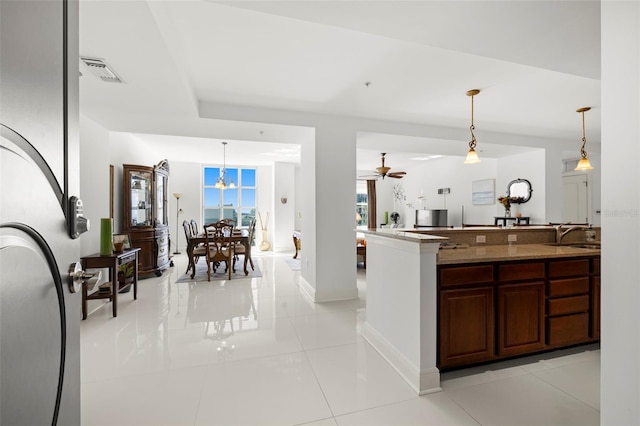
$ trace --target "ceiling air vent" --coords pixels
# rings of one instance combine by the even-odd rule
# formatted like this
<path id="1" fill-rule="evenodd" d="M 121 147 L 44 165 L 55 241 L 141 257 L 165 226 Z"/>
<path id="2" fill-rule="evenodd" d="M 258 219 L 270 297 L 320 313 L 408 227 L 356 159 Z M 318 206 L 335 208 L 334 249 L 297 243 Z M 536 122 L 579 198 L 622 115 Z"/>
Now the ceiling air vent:
<path id="1" fill-rule="evenodd" d="M 83 57 L 81 57 L 81 62 L 86 66 L 88 70 L 103 81 L 105 82 L 118 83 L 123 83 L 123 81 L 103 59 Z"/>

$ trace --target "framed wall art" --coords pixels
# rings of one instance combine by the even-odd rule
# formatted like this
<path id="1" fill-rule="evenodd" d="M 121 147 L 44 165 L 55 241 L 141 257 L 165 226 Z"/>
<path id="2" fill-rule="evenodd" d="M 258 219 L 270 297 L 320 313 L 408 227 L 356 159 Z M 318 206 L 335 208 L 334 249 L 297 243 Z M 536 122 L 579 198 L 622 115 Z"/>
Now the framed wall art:
<path id="1" fill-rule="evenodd" d="M 472 205 L 486 205 L 495 204 L 496 200 L 495 195 L 495 179 L 486 179 L 484 180 L 472 181 Z"/>

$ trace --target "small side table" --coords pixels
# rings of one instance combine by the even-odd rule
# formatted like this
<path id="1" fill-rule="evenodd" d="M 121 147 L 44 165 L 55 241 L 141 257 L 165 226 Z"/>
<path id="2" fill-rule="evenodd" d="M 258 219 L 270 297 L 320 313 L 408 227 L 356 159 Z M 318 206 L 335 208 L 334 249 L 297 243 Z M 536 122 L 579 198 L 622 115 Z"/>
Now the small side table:
<path id="1" fill-rule="evenodd" d="M 134 301 L 137 297 L 138 273 L 138 253 L 141 248 L 134 248 L 110 255 L 105 255 L 95 254 L 87 256 L 81 258 L 82 265 L 84 270 L 90 269 L 109 268 L 109 278 L 111 282 L 111 293 L 100 293 L 99 290 L 89 295 L 86 286 L 82 286 L 82 314 L 83 320 L 87 318 L 87 300 L 108 299 L 112 301 L 112 305 L 113 317 L 117 317 L 117 309 L 118 295 L 119 291 L 133 284 Z M 120 286 L 118 282 L 118 270 L 120 266 L 133 261 L 134 267 L 133 282 Z"/>
<path id="2" fill-rule="evenodd" d="M 517 225 L 524 224 L 529 225 L 530 223 L 530 219 L 531 218 L 522 216 L 521 217 L 501 216 L 497 216 L 499 217 L 494 217 L 495 221 L 494 222 L 495 225 L 498 225 L 499 221 L 502 221 L 502 225 L 506 228 L 508 220 L 509 221 L 515 221 Z"/>

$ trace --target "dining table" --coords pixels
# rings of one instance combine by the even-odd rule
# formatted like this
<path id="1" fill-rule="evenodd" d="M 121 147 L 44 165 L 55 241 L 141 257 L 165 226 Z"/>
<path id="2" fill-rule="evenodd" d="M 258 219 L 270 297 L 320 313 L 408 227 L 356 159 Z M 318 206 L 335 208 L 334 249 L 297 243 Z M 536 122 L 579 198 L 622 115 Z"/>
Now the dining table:
<path id="1" fill-rule="evenodd" d="M 249 274 L 247 266 L 251 256 L 251 241 L 249 241 L 249 231 L 246 229 L 234 229 L 230 239 L 232 243 L 239 243 L 243 245 L 245 249 L 243 266 L 245 275 Z M 189 238 L 187 242 L 187 248 L 188 262 L 187 274 L 191 269 L 191 278 L 194 278 L 196 270 L 196 266 L 193 254 L 194 248 L 200 245 L 206 243 L 206 236 L 203 232 Z M 232 265 L 228 266 L 232 268 Z"/>

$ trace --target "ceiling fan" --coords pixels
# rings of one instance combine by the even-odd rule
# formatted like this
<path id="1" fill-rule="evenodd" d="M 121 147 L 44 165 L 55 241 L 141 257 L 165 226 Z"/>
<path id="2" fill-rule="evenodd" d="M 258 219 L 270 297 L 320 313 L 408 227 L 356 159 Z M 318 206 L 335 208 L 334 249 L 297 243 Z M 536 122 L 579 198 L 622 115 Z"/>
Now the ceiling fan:
<path id="1" fill-rule="evenodd" d="M 390 167 L 385 166 L 385 157 L 386 153 L 381 153 L 382 166 L 376 168 L 377 174 L 370 176 L 380 177 L 383 179 L 387 177 L 398 179 L 402 179 L 407 172 L 402 171 L 394 172 L 390 172 Z"/>

